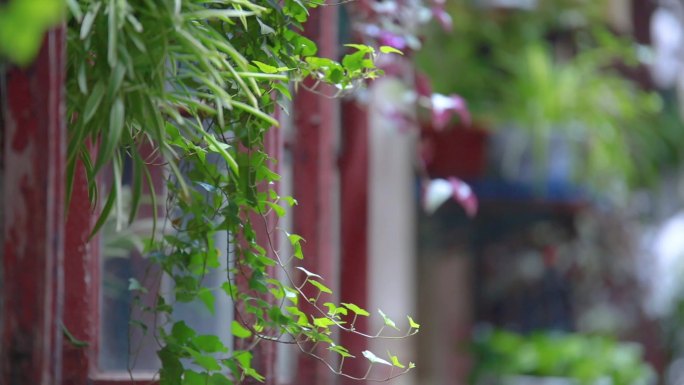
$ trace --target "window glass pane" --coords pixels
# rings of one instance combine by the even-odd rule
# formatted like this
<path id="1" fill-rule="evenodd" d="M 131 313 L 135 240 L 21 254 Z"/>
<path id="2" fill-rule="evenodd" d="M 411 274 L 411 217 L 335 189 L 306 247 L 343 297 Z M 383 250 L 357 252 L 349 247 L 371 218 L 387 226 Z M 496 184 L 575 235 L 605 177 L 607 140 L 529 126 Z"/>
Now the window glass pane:
<path id="1" fill-rule="evenodd" d="M 216 300 L 215 305 L 215 313 L 211 314 L 204 303 L 198 300 L 188 303 L 174 303 L 174 320 L 182 320 L 199 334 L 210 334 L 217 335 L 221 340 L 225 346 L 232 347 L 232 335 L 230 331 L 231 322 L 233 318 L 233 304 L 231 299 L 223 290 L 218 289 L 226 281 L 230 254 L 227 252 L 228 248 L 228 235 L 224 232 L 217 235 L 215 241 L 215 247 L 222 251 L 219 259 L 221 266 L 216 269 L 212 269 L 202 280 L 203 286 L 212 289 L 217 289 L 219 290 L 212 290 Z"/>
<path id="2" fill-rule="evenodd" d="M 216 334 L 226 346 L 232 346 L 230 327 L 233 315 L 232 300 L 221 290 L 213 290 L 216 299 L 215 313 L 211 314 L 204 304 L 198 300 L 188 303 L 174 303 L 172 282 L 153 263 L 148 262 L 142 253 L 145 239 L 149 239 L 154 228 L 152 219 L 153 215 L 151 200 L 143 198 L 137 219 L 131 226 L 117 231 L 114 218 L 106 223 L 102 230 L 101 273 L 101 329 L 99 353 L 99 368 L 106 372 L 127 372 L 131 370 L 136 378 L 150 377 L 161 368 L 156 353 L 161 346 L 156 336 L 158 327 L 168 321 L 143 308 L 154 308 L 157 294 L 161 292 L 167 303 L 172 304 L 174 321 L 182 320 L 200 334 Z M 218 289 L 227 278 L 229 261 L 228 233 L 219 233 L 214 240 L 214 246 L 221 251 L 219 267 L 208 272 L 202 280 L 203 287 Z M 155 189 L 158 195 L 164 191 L 164 178 L 160 170 L 154 170 Z M 124 196 L 130 195 L 128 166 L 124 173 Z M 147 293 L 129 290 L 132 283 L 138 282 L 147 289 Z M 165 213 L 164 198 L 158 198 L 158 213 Z M 160 234 L 165 223 L 162 219 L 158 219 L 156 229 Z M 128 210 L 125 206 L 123 211 L 127 214 Z"/>
<path id="3" fill-rule="evenodd" d="M 156 321 L 153 313 L 141 311 L 144 306 L 153 307 L 157 292 L 162 281 L 160 271 L 147 261 L 142 254 L 145 240 L 151 236 L 154 226 L 152 204 L 148 193 L 147 198 L 143 197 L 139 210 L 138 218 L 131 226 L 127 226 L 126 218 L 123 225 L 118 225 L 113 214 L 101 230 L 101 249 L 100 328 L 101 332 L 98 358 L 100 370 L 118 372 L 131 370 L 140 373 L 154 373 L 161 367 L 156 354 L 159 346 L 154 337 Z M 123 211 L 126 215 L 129 211 L 130 191 L 130 167 L 127 163 L 123 177 Z M 147 293 L 129 290 L 133 282 L 138 282 L 147 289 Z M 156 191 L 164 191 L 161 170 L 157 170 L 158 174 L 155 179 L 159 179 Z M 157 224 L 161 226 L 162 220 L 158 220 Z"/>

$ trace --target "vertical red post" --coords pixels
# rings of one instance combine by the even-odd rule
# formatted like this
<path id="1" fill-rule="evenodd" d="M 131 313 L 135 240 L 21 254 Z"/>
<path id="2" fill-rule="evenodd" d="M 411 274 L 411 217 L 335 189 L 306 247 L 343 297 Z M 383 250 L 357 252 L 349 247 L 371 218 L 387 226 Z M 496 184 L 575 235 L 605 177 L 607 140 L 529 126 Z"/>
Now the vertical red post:
<path id="1" fill-rule="evenodd" d="M 64 54 L 64 28 L 58 28 L 47 33 L 39 56 L 33 65 L 25 69 L 10 68 L 4 76 L 4 102 L 2 107 L 4 147 L 2 153 L 4 165 L 3 188 L 3 222 L 2 301 L 0 326 L 2 342 L 0 349 L 0 382 L 9 385 L 40 384 L 58 384 L 61 380 L 63 264 L 64 177 L 65 130 L 63 85 L 65 77 Z"/>
<path id="2" fill-rule="evenodd" d="M 253 225 L 259 242 L 267 251 L 269 258 L 276 259 L 275 252 L 278 248 L 278 234 L 276 229 L 278 222 L 278 217 L 274 212 L 270 212 L 263 219 L 256 215 L 252 217 Z M 265 385 L 272 385 L 276 384 L 276 353 L 277 347 L 275 343 L 261 343 L 254 350 L 254 360 L 259 373 L 265 377 Z M 279 128 L 273 127 L 265 134 L 264 141 L 264 150 L 271 158 L 279 160 L 283 146 L 283 139 Z M 278 191 L 279 187 L 277 184 L 274 186 L 259 186 L 264 191 L 271 187 Z M 270 164 L 270 168 L 279 173 L 279 164 Z M 275 267 L 269 267 L 269 273 L 275 276 Z M 276 109 L 275 118 L 278 119 L 280 114 Z M 255 381 L 248 380 L 252 383 L 259 383 Z"/>
<path id="3" fill-rule="evenodd" d="M 353 303 L 363 308 L 367 308 L 368 290 L 368 221 L 369 157 L 368 111 L 356 101 L 343 103 L 342 126 L 342 147 L 340 160 L 341 208 L 341 254 L 340 259 L 341 279 L 340 296 L 343 301 Z M 362 357 L 361 352 L 369 348 L 367 339 L 351 333 L 341 333 L 341 344 L 357 357 Z M 344 372 L 356 377 L 363 377 L 368 367 L 367 361 L 363 358 L 345 361 Z M 355 328 L 364 332 L 368 330 L 368 322 L 366 317 L 358 317 Z M 342 377 L 341 380 L 344 385 L 363 385 L 363 382 Z"/>
<path id="4" fill-rule="evenodd" d="M 334 215 L 337 204 L 335 200 L 336 166 L 337 156 L 335 144 L 335 138 L 339 128 L 339 101 L 321 96 L 301 88 L 294 100 L 294 122 L 296 133 L 293 149 L 293 194 L 299 203 L 294 212 L 294 231 L 305 239 L 303 246 L 305 268 L 323 276 L 326 285 L 334 289 L 337 287 L 339 266 L 336 256 Z M 318 56 L 338 59 L 338 6 L 314 8 L 305 27 L 305 35 L 315 41 L 319 48 Z M 297 378 L 301 385 L 328 383 L 331 375 L 328 368 L 309 357 L 302 356 L 300 360 Z M 321 92 L 335 92 L 321 88 Z M 310 78 L 306 84 L 313 85 Z"/>
<path id="5" fill-rule="evenodd" d="M 63 345 L 63 385 L 79 385 L 88 383 L 90 374 L 96 369 L 99 325 L 99 264 L 95 243 L 88 241 L 94 218 L 88 195 L 85 168 L 79 164 L 76 169 L 70 203 L 67 214 L 65 241 L 65 260 L 64 264 L 65 290 L 65 296 L 64 325 L 76 339 L 89 345 L 86 346 L 65 339 Z"/>

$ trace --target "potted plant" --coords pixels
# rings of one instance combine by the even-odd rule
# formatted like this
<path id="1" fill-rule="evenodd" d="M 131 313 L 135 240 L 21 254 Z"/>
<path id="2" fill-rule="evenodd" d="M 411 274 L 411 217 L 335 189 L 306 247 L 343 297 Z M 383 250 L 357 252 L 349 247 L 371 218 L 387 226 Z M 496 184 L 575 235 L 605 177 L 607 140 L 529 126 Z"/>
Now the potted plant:
<path id="1" fill-rule="evenodd" d="M 649 364 L 643 360 L 641 345 L 630 342 L 619 342 L 610 337 L 575 333 L 540 332 L 524 335 L 502 330 L 488 330 L 477 335 L 472 345 L 476 362 L 472 376 L 472 383 L 479 385 L 642 385 L 654 384 L 655 373 Z"/>

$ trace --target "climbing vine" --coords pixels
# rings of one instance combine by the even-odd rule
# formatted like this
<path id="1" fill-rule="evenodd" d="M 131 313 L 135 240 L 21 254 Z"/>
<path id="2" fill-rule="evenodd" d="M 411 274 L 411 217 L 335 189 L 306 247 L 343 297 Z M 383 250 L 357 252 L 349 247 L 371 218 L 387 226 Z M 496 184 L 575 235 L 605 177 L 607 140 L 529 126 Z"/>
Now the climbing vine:
<path id="1" fill-rule="evenodd" d="M 232 384 L 248 379 L 265 380 L 252 365 L 253 349 L 263 341 L 289 343 L 324 362 L 335 373 L 346 376 L 344 360 L 365 359 L 370 363 L 364 379 L 389 379 L 414 367 L 390 353 L 385 359 L 367 350 L 358 358 L 334 341 L 336 333 L 353 333 L 369 338 L 402 338 L 416 333 L 420 326 L 409 317 L 404 332 L 380 310 L 385 326 L 374 333 L 357 329 L 356 320 L 371 313 L 353 304 L 329 302 L 331 292 L 322 277 L 301 267 L 301 236 L 285 233 L 293 252 L 282 254 L 274 240 L 283 229 L 268 225 L 267 216 L 282 217 L 297 202 L 291 197 L 280 196 L 274 185 L 280 176 L 272 170 L 276 162 L 265 150 L 264 135 L 280 123 L 273 117 L 278 105 L 291 97 L 291 86 L 308 77 L 346 91 L 382 74 L 374 62 L 380 55 L 398 54 L 396 48 L 348 44 L 349 53 L 339 61 L 316 56 L 316 44 L 299 33 L 310 9 L 325 5 L 317 1 L 251 2 L 247 0 L 82 0 L 69 2 L 67 84 L 69 133 L 67 173 L 69 187 L 80 164 L 85 168 L 91 200 L 102 212 L 93 229 L 94 234 L 112 217 L 118 230 L 134 223 L 141 203 L 149 199 L 156 227 L 143 251 L 158 271 L 154 279 L 130 280 L 130 289 L 139 297 L 155 295 L 151 304 L 139 301 L 143 311 L 153 313 L 157 328 L 145 332 L 154 334 L 162 367 L 159 374 L 161 384 Z M 174 316 L 174 303 L 200 301 L 212 314 L 220 291 L 231 297 L 237 312 L 229 328 L 236 342 L 228 347 L 217 335 L 203 335 Z M 208 286 L 204 278 L 227 260 L 229 266 L 220 285 Z M 169 171 L 164 192 L 155 187 L 151 169 L 160 165 Z M 111 189 L 98 188 L 98 175 L 112 173 Z M 215 240 L 217 234 L 228 233 L 229 247 L 220 250 Z M 124 203 L 124 174 L 130 175 L 130 198 Z M 161 274 L 172 283 L 164 291 L 159 284 Z M 370 370 L 377 367 L 386 367 L 385 373 Z"/>

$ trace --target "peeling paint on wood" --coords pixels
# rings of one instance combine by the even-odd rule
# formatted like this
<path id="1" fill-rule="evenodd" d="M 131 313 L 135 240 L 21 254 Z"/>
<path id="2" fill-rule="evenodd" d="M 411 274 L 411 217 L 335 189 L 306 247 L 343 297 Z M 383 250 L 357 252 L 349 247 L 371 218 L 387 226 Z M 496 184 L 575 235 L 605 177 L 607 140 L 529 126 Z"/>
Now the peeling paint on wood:
<path id="1" fill-rule="evenodd" d="M 56 384 L 60 382 L 61 362 L 61 320 L 63 281 L 62 276 L 64 203 L 64 149 L 65 139 L 63 86 L 65 73 L 64 66 L 64 30 L 60 28 L 47 33 L 41 52 L 33 65 L 25 69 L 10 68 L 4 76 L 3 131 L 4 147 L 2 152 L 4 168 L 3 183 L 3 291 L 4 299 L 0 313 L 2 329 L 0 353 L 0 383 L 11 385 L 38 384 Z"/>

